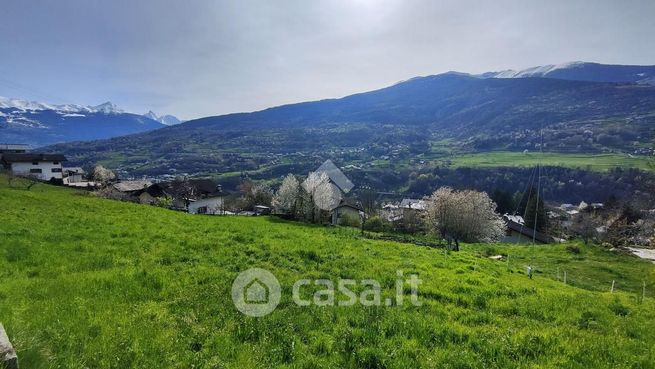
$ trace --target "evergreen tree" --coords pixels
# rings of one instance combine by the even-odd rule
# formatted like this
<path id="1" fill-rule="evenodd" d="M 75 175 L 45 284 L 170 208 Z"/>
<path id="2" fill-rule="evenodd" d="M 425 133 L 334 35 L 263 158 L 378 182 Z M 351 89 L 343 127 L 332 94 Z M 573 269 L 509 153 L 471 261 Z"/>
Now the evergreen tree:
<path id="1" fill-rule="evenodd" d="M 527 202 L 524 214 L 525 226 L 530 229 L 534 229 L 536 224 L 537 231 L 543 231 L 546 229 L 548 220 L 545 208 L 542 194 L 538 194 L 536 188 L 532 187 L 525 196 L 527 198 Z"/>
<path id="2" fill-rule="evenodd" d="M 500 214 L 512 214 L 516 210 L 513 197 L 511 193 L 502 189 L 497 188 L 491 193 L 490 198 L 496 203 L 497 207 L 496 211 Z"/>

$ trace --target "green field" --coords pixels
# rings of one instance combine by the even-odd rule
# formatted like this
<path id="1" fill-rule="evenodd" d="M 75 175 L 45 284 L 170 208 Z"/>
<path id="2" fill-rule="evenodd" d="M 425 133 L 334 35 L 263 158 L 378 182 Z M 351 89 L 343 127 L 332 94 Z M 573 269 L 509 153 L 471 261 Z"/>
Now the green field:
<path id="1" fill-rule="evenodd" d="M 581 244 L 579 254 L 566 249 L 569 245 L 548 246 L 464 245 L 458 254 L 407 244 L 360 238 L 358 230 L 304 225 L 263 217 L 256 218 L 195 216 L 147 206 L 98 199 L 84 193 L 39 184 L 29 191 L 15 185 L 10 189 L 4 177 L 0 177 L 0 317 L 17 349 L 22 368 L 535 368 L 655 368 L 655 265 L 632 257 Z M 297 278 L 356 279 L 374 278 L 381 282 L 383 297 L 393 296 L 397 270 L 418 274 L 423 281 L 418 293 L 422 306 L 363 307 L 300 307 L 292 303 L 289 290 Z M 230 293 L 232 281 L 238 273 L 253 266 L 273 271 L 283 286 L 282 302 L 272 314 L 261 318 L 246 317 L 234 308 Z M 510 263 L 490 260 L 487 255 L 497 253 L 510 254 Z M 537 270 L 532 281 L 525 274 L 526 263 L 532 263 Z M 568 285 L 557 279 L 558 272 L 568 271 Z M 646 281 L 647 297 L 641 302 L 641 281 Z M 610 281 L 617 280 L 617 292 L 609 294 Z"/>
<path id="2" fill-rule="evenodd" d="M 641 156 L 630 157 L 626 154 L 573 154 L 546 152 L 542 153 L 535 152 L 531 153 L 514 152 L 485 152 L 487 153 L 465 154 L 456 155 L 447 159 L 439 159 L 440 162 L 450 162 L 453 167 L 530 167 L 540 164 L 547 166 L 559 166 L 563 167 L 587 169 L 598 171 L 605 171 L 616 167 L 625 168 L 635 168 L 645 170 L 655 170 L 652 158 Z"/>

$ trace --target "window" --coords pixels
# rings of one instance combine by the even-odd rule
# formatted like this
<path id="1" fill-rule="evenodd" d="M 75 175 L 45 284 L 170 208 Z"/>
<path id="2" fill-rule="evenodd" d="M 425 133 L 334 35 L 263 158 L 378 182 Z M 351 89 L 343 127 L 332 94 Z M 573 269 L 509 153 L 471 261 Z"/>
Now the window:
<path id="1" fill-rule="evenodd" d="M 59 162 L 58 161 L 54 161 L 53 164 L 54 165 L 59 165 Z"/>
<path id="2" fill-rule="evenodd" d="M 38 174 L 42 173 L 42 169 L 30 169 L 30 173 L 34 174 Z"/>
<path id="3" fill-rule="evenodd" d="M 32 161 L 32 165 L 39 165 L 39 162 L 38 161 L 34 161 L 33 163 Z"/>
<path id="4" fill-rule="evenodd" d="M 60 173 L 62 172 L 62 168 L 52 168 L 51 171 L 53 173 Z"/>
<path id="5" fill-rule="evenodd" d="M 208 210 L 209 209 L 205 206 L 201 207 L 200 206 L 197 210 L 197 213 L 200 214 L 207 214 Z"/>

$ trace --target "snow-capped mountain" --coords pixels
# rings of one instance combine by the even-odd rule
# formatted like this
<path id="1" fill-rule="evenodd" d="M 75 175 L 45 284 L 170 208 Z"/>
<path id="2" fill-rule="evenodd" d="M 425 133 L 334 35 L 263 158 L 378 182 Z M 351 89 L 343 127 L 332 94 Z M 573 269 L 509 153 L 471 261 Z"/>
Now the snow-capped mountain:
<path id="1" fill-rule="evenodd" d="M 112 103 L 108 102 L 95 106 L 85 106 L 73 104 L 58 105 L 12 98 L 6 98 L 0 97 L 0 143 L 20 143 L 29 144 L 35 147 L 64 142 L 103 139 L 143 132 L 165 127 L 165 125 L 156 120 L 136 114 L 127 113 Z"/>
<path id="2" fill-rule="evenodd" d="M 183 122 L 176 117 L 172 115 L 166 115 L 158 116 L 151 110 L 147 113 L 143 115 L 146 117 L 155 120 L 163 124 L 168 126 L 175 125 L 179 124 Z"/>
<path id="3" fill-rule="evenodd" d="M 482 78 L 519 78 L 536 77 L 599 82 L 632 83 L 655 85 L 655 66 L 619 65 L 613 65 L 585 62 L 570 62 L 556 65 L 547 65 L 534 67 L 518 71 L 514 70 L 507 70 L 495 72 L 488 72 L 475 76 Z"/>
<path id="4" fill-rule="evenodd" d="M 101 112 L 107 114 L 120 114 L 125 112 L 112 102 L 108 102 L 95 106 L 85 106 L 74 104 L 68 104 L 58 105 L 12 98 L 8 98 L 0 96 L 0 109 L 8 109 L 13 108 L 22 111 L 39 111 L 48 110 L 57 111 L 65 113 L 96 113 Z"/>
<path id="5" fill-rule="evenodd" d="M 111 102 L 105 102 L 105 103 L 89 108 L 97 112 L 101 112 L 107 114 L 119 114 L 124 113 L 124 111 Z"/>

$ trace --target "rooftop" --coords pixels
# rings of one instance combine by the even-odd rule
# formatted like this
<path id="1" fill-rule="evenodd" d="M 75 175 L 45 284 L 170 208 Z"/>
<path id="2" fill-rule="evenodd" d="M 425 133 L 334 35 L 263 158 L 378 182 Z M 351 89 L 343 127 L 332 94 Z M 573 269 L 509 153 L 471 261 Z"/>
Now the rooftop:
<path id="1" fill-rule="evenodd" d="M 0 144 L 0 150 L 24 150 L 26 151 L 31 149 L 30 145 L 24 144 Z"/>
<path id="2" fill-rule="evenodd" d="M 400 204 L 400 208 L 409 209 L 423 210 L 427 209 L 427 205 L 426 201 L 418 199 L 414 199 L 406 198 L 402 200 Z"/>
<path id="3" fill-rule="evenodd" d="M 549 236 L 545 234 L 530 228 L 518 223 L 511 221 L 506 221 L 507 225 L 510 230 L 517 232 L 529 239 L 535 238 L 533 240 L 543 243 L 549 243 L 553 240 Z"/>
<path id="4" fill-rule="evenodd" d="M 152 185 L 152 182 L 145 180 L 138 180 L 134 181 L 125 181 L 113 184 L 113 187 L 117 190 L 121 192 L 130 192 L 142 190 L 146 189 Z"/>
<path id="5" fill-rule="evenodd" d="M 65 156 L 61 154 L 50 154 L 28 153 L 7 153 L 2 155 L 2 160 L 8 163 L 19 162 L 53 162 L 55 161 L 62 162 L 67 160 Z"/>
<path id="6" fill-rule="evenodd" d="M 339 189 L 345 193 L 348 193 L 355 186 L 334 163 L 330 160 L 326 160 L 316 171 L 318 173 L 325 172 L 329 178 Z"/>

